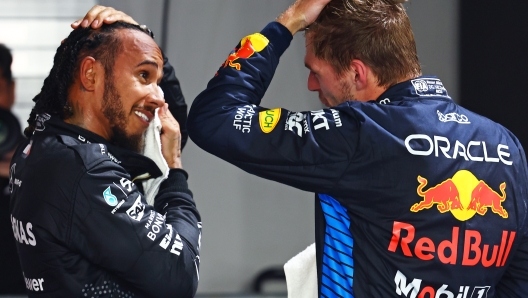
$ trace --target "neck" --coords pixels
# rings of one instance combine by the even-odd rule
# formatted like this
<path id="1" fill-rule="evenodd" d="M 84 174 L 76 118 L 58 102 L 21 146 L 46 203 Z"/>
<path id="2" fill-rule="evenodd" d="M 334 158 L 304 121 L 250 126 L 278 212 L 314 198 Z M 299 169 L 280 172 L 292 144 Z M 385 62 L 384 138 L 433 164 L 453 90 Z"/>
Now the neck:
<path id="1" fill-rule="evenodd" d="M 81 89 L 74 86 L 68 96 L 68 101 L 73 111 L 73 115 L 63 121 L 67 123 L 78 126 L 99 135 L 109 141 L 112 132 L 104 128 L 109 127 L 107 118 L 106 120 L 101 111 L 102 107 L 100 106 L 99 101 L 93 96 L 96 94 L 89 92 L 83 92 Z"/>
<path id="2" fill-rule="evenodd" d="M 415 77 L 410 77 L 398 81 L 394 84 L 386 87 L 379 86 L 377 80 L 374 79 L 376 78 L 369 78 L 369 83 L 368 85 L 369 87 L 359 91 L 356 94 L 356 98 L 358 101 L 367 102 L 365 101 L 375 100 L 379 98 L 383 93 L 391 87 L 402 82 L 410 80 L 414 78 Z"/>

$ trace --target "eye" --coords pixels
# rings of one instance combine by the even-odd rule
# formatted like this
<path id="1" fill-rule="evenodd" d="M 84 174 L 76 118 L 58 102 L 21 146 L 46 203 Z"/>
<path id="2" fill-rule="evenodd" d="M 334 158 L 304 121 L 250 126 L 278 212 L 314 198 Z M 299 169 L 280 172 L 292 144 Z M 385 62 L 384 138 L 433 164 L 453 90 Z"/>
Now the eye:
<path id="1" fill-rule="evenodd" d="M 144 71 L 140 72 L 139 76 L 145 80 L 148 80 L 149 76 L 149 72 L 147 71 Z"/>

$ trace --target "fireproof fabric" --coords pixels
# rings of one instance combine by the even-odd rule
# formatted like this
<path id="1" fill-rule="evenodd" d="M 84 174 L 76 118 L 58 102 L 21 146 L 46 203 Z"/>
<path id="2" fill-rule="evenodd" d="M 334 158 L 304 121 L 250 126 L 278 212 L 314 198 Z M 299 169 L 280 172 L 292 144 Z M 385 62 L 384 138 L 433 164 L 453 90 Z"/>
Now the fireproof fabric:
<path id="1" fill-rule="evenodd" d="M 259 33 L 245 37 L 224 62 L 205 90 L 193 101 L 188 120 L 189 135 L 198 146 L 250 173 L 304 190 L 315 192 L 316 245 L 319 291 L 320 297 L 422 297 L 428 294 L 432 297 L 528 297 L 528 231 L 527 227 L 528 173 L 525 154 L 517 138 L 503 127 L 456 104 L 449 96 L 441 81 L 435 77 L 420 77 L 392 86 L 377 99 L 367 102 L 349 101 L 334 107 L 315 111 L 295 112 L 280 108 L 268 109 L 260 106 L 261 100 L 272 79 L 280 58 L 292 39 L 291 33 L 279 23 L 273 21 Z"/>
<path id="2" fill-rule="evenodd" d="M 161 185 L 154 206 L 148 205 L 143 195 L 134 182 L 136 177 L 160 176 L 161 172 L 153 161 L 139 154 L 113 146 L 101 137 L 89 131 L 44 114 L 38 116 L 38 128 L 32 137 L 18 148 L 12 161 L 10 181 L 11 201 L 11 220 L 29 297 L 80 297 L 84 296 L 113 297 L 167 297 L 171 296 L 192 297 L 197 289 L 201 227 L 200 218 L 190 191 L 187 186 L 187 173 L 180 169 L 171 169 L 168 179 Z"/>
<path id="3" fill-rule="evenodd" d="M 196 293 L 199 276 L 199 250 L 201 238 L 201 220 L 190 190 L 187 185 L 187 173 L 180 169 L 170 170 L 168 178 L 161 184 L 153 206 L 146 204 L 141 183 L 144 179 L 160 177 L 162 173 L 152 160 L 142 155 L 111 145 L 102 137 L 49 115 L 41 113 L 38 117 L 38 126 L 33 136 L 19 147 L 11 163 L 9 186 L 11 194 L 10 208 L 12 228 L 20 258 L 28 297 L 192 297 Z M 164 56 L 164 75 L 160 84 L 171 112 L 179 123 L 182 135 L 182 149 L 186 140 L 186 129 L 187 107 L 173 68 Z"/>

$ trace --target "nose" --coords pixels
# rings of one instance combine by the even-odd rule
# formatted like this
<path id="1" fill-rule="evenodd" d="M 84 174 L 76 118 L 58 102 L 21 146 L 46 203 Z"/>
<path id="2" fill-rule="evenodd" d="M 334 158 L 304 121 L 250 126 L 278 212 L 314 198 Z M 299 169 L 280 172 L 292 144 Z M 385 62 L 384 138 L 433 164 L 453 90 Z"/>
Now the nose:
<path id="1" fill-rule="evenodd" d="M 149 94 L 147 97 L 146 104 L 154 108 L 158 108 L 163 106 L 165 102 L 164 95 L 164 94 L 161 88 L 156 84 L 152 84 L 153 88 L 153 89 Z"/>
<path id="2" fill-rule="evenodd" d="M 308 86 L 307 84 L 308 90 L 313 91 L 318 91 L 320 87 L 317 79 L 312 71 L 310 71 L 308 78 Z"/>

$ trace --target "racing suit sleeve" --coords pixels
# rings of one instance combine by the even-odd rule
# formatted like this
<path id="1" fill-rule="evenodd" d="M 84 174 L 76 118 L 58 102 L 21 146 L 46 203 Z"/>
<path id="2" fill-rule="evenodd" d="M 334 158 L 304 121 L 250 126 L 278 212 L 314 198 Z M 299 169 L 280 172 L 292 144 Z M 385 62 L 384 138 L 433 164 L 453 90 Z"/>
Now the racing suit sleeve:
<path id="1" fill-rule="evenodd" d="M 526 228 L 528 225 L 528 218 L 524 217 L 519 225 L 524 232 L 520 241 L 519 247 L 517 249 L 510 262 L 506 271 L 497 285 L 495 295 L 496 298 L 528 297 L 528 229 Z M 520 150 L 520 154 L 523 164 L 527 164 L 525 150 Z M 528 199 L 524 198 L 524 202 L 518 203 L 518 208 L 528 209 L 526 202 Z M 524 181 L 528 181 L 528 171 L 527 167 L 524 167 Z M 524 190 L 525 197 L 528 194 L 526 191 L 526 187 L 522 186 L 519 187 L 519 191 Z M 519 214 L 526 214 L 526 210 L 525 212 L 519 212 Z M 518 144 L 519 148 L 523 147 L 519 144 Z M 523 174 L 520 171 L 519 174 Z"/>
<path id="2" fill-rule="evenodd" d="M 75 194 L 76 200 L 69 245 L 92 263 L 103 268 L 118 280 L 122 280 L 146 297 L 193 297 L 196 291 L 199 277 L 199 255 L 201 232 L 200 217 L 190 191 L 187 187 L 187 173 L 180 169 L 171 169 L 167 180 L 162 183 L 155 201 L 155 206 L 148 205 L 144 198 L 123 168 L 110 161 L 105 161 L 90 169 L 80 178 L 80 182 Z"/>
<path id="3" fill-rule="evenodd" d="M 250 173 L 308 191 L 331 191 L 335 183 L 347 168 L 354 154 L 359 133 L 357 118 L 349 111 L 346 116 L 339 108 L 304 112 L 292 112 L 285 109 L 268 109 L 258 106 L 272 79 L 280 57 L 289 45 L 292 35 L 284 26 L 276 22 L 271 22 L 261 32 L 245 37 L 231 53 L 203 92 L 193 101 L 188 120 L 188 128 L 191 139 L 201 148 L 237 166 Z M 347 126 L 346 136 L 342 129 Z"/>
<path id="4" fill-rule="evenodd" d="M 496 288 L 495 297 L 499 298 L 528 297 L 528 238 L 525 236 L 521 241 L 521 243 L 505 273 Z"/>
<path id="5" fill-rule="evenodd" d="M 178 79 L 175 74 L 174 68 L 169 62 L 167 57 L 163 54 L 164 61 L 163 70 L 164 74 L 162 79 L 159 85 L 162 89 L 164 93 L 165 97 L 165 101 L 169 104 L 169 109 L 171 113 L 178 122 L 180 127 L 181 139 L 181 147 L 182 151 L 186 143 L 188 138 L 188 134 L 186 125 L 187 119 L 187 105 L 181 89 L 180 83 Z"/>

